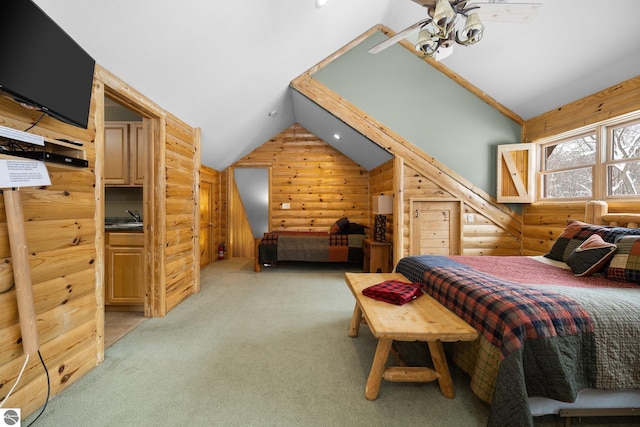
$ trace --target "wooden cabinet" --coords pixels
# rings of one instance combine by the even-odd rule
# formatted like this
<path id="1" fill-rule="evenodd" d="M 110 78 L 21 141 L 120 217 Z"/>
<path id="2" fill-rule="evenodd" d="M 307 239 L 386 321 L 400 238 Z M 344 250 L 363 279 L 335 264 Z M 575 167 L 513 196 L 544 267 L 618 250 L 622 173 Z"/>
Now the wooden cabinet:
<path id="1" fill-rule="evenodd" d="M 145 143 L 146 139 L 142 122 L 107 122 L 105 125 L 105 165 L 104 169 L 105 185 L 114 186 L 139 186 L 143 185 L 146 144 Z"/>
<path id="2" fill-rule="evenodd" d="M 106 259 L 105 278 L 105 305 L 122 305 L 135 306 L 142 310 L 144 306 L 145 292 L 144 257 L 144 233 L 134 232 L 106 232 L 106 246 L 105 255 Z"/>
<path id="3" fill-rule="evenodd" d="M 363 239 L 363 252 L 364 256 L 363 271 L 367 273 L 389 273 L 391 270 L 391 244 L 388 242 L 378 242 L 371 239 Z"/>

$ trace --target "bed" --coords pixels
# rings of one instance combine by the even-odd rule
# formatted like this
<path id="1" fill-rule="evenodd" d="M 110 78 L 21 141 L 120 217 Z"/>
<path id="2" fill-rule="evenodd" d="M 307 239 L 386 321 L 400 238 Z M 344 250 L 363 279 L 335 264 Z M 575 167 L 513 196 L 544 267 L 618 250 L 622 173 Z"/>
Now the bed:
<path id="1" fill-rule="evenodd" d="M 366 227 L 356 223 L 351 223 L 348 218 L 344 217 L 337 220 L 327 232 L 278 231 L 265 233 L 257 246 L 257 255 L 259 266 L 274 266 L 280 261 L 332 262 L 363 263 L 362 241 L 366 236 Z"/>
<path id="2" fill-rule="evenodd" d="M 601 202 L 591 203 L 587 207 L 587 220 L 599 223 L 603 220 L 616 220 L 620 226 L 602 226 L 579 221 L 570 221 L 547 255 L 535 257 L 440 256 L 427 255 L 404 257 L 395 269 L 412 281 L 422 283 L 425 291 L 480 332 L 479 339 L 471 343 L 457 343 L 453 349 L 453 361 L 470 375 L 473 392 L 491 405 L 489 425 L 533 425 L 533 416 L 594 407 L 581 401 L 595 395 L 600 406 L 640 408 L 640 247 L 640 214 L 614 216 L 606 213 L 606 205 Z M 608 401 L 601 393 L 617 396 Z M 572 412 L 587 416 L 588 412 Z"/>

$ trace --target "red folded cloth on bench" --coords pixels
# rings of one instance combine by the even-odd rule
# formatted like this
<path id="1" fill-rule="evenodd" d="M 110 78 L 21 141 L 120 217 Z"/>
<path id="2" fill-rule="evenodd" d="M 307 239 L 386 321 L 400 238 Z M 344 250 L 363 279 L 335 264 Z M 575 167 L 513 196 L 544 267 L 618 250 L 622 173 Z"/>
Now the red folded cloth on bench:
<path id="1" fill-rule="evenodd" d="M 363 295 L 379 300 L 398 305 L 402 305 L 414 299 L 423 294 L 420 284 L 416 283 L 410 283 L 394 280 L 387 280 L 368 287 L 362 290 Z"/>

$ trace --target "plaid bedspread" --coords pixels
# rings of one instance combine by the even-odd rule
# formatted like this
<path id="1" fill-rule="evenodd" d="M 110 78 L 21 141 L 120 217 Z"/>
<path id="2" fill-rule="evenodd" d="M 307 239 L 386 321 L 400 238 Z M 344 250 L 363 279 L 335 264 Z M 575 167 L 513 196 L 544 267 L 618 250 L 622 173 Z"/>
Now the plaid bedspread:
<path id="1" fill-rule="evenodd" d="M 527 402 L 528 396 L 540 396 L 569 402 L 574 401 L 579 390 L 586 388 L 636 388 L 640 386 L 640 374 L 635 361 L 640 354 L 636 338 L 640 336 L 640 289 L 586 288 L 547 285 L 533 278 L 530 284 L 501 279 L 457 261 L 466 257 L 425 256 L 406 257 L 397 264 L 396 271 L 405 275 L 410 281 L 424 283 L 423 290 L 472 326 L 481 334 L 481 341 L 495 349 L 496 376 L 485 380 L 493 383 L 487 388 L 494 394 L 489 396 L 491 407 L 489 425 L 533 425 Z M 629 305 L 622 316 L 617 307 L 626 301 Z M 617 355 L 610 351 L 612 347 L 617 349 Z M 615 335 L 613 341 L 605 337 Z M 613 379 L 612 375 L 622 377 Z"/>
<path id="2" fill-rule="evenodd" d="M 343 234 L 320 232 L 300 232 L 274 231 L 276 232 L 265 233 L 258 246 L 259 262 L 265 264 L 274 264 L 281 261 L 341 262 L 362 262 L 362 239 L 366 236 L 359 234 Z"/>

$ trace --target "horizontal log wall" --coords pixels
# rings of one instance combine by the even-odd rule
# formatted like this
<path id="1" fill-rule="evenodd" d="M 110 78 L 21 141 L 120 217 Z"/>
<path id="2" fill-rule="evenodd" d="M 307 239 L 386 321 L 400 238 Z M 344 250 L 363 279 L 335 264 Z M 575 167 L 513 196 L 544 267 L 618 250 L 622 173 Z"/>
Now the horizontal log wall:
<path id="1" fill-rule="evenodd" d="M 369 225 L 369 173 L 363 168 L 319 138 L 296 123 L 235 163 L 233 167 L 271 167 L 271 173 L 271 230 L 310 231 L 328 231 L 331 225 L 342 216 L 347 216 L 351 222 L 359 223 L 365 225 Z M 282 209 L 282 203 L 290 203 L 290 209 Z"/>
<path id="2" fill-rule="evenodd" d="M 555 135 L 609 119 L 628 113 L 640 110 L 640 76 L 638 76 L 581 99 L 527 120 L 523 126 L 523 142 L 533 142 L 538 139 Z"/>
<path id="3" fill-rule="evenodd" d="M 88 129 L 82 129 L 68 125 L 46 116 L 29 133 L 41 135 L 51 141 L 61 138 L 83 142 L 81 149 L 89 162 L 89 168 L 65 167 L 47 163 L 52 184 L 48 186 L 23 188 L 19 190 L 23 205 L 24 221 L 40 350 L 51 376 L 52 395 L 59 393 L 98 364 L 103 358 L 103 330 L 102 270 L 103 249 L 101 226 L 98 230 L 95 223 L 102 218 L 98 209 L 101 193 L 96 184 L 96 114 L 104 109 L 94 96 L 92 101 Z M 24 418 L 44 404 L 47 392 L 46 378 L 37 353 L 32 353 L 24 374 L 11 397 L 5 402 L 6 395 L 15 383 L 25 358 L 22 346 L 4 202 L 0 197 L 0 306 L 0 399 L 4 407 L 20 407 Z M 20 130 L 27 129 L 39 119 L 41 113 L 23 108 L 4 97 L 0 97 L 0 125 Z M 99 90 L 96 82 L 94 90 Z"/>
<path id="4" fill-rule="evenodd" d="M 410 199 L 463 199 L 462 246 L 462 255 L 520 255 L 520 233 L 513 230 L 513 223 L 510 228 L 504 226 L 483 210 L 475 208 L 473 204 L 468 202 L 470 190 L 458 189 L 452 191 L 441 186 L 438 180 L 428 176 L 413 166 L 407 164 L 403 165 L 403 222 L 402 226 L 403 236 L 402 255 L 407 256 L 410 252 Z"/>
<path id="5" fill-rule="evenodd" d="M 198 247 L 194 232 L 199 218 L 194 204 L 199 164 L 199 132 L 169 115 L 155 104 L 97 64 L 88 128 L 83 130 L 45 116 L 30 132 L 54 141 L 58 138 L 80 141 L 89 166 L 85 169 L 47 164 L 52 185 L 20 190 L 24 210 L 27 245 L 29 253 L 40 349 L 51 378 L 51 396 L 58 394 L 101 362 L 104 357 L 104 234 L 103 230 L 104 96 L 106 92 L 119 102 L 162 125 L 152 128 L 152 166 L 155 180 L 147 186 L 154 196 L 152 215 L 146 215 L 154 233 L 147 233 L 158 245 L 152 245 L 154 291 L 151 315 L 163 315 L 197 287 L 200 278 L 197 263 Z M 4 400 L 9 390 L 16 380 L 24 359 L 22 347 L 4 205 L 0 197 L 0 252 L 3 266 L 0 270 L 0 401 Z M 3 407 L 21 407 L 23 417 L 27 417 L 45 402 L 47 387 L 46 377 L 36 354 L 32 354 L 22 379 Z M 0 125 L 22 130 L 26 129 L 40 117 L 40 113 L 25 109 L 0 96 Z"/>
<path id="6" fill-rule="evenodd" d="M 391 160 L 373 169 L 369 173 L 369 184 L 371 197 L 380 195 L 393 196 L 394 194 L 394 161 Z M 394 233 L 395 229 L 394 224 L 394 216 L 392 215 L 387 215 L 386 232 L 386 241 L 393 243 L 394 241 Z M 369 223 L 373 225 L 375 222 L 375 216 L 372 211 L 369 216 Z M 374 230 L 370 229 L 368 234 L 372 239 Z"/>
<path id="7" fill-rule="evenodd" d="M 526 121 L 523 127 L 524 131 L 524 141 L 533 142 L 538 139 L 555 135 L 631 112 L 640 110 L 640 75 L 584 98 L 538 116 Z M 523 255 L 534 255 L 546 253 L 566 225 L 567 220 L 571 219 L 584 220 L 585 208 L 585 202 L 574 202 L 570 203 L 539 203 L 523 206 Z M 640 213 L 640 200 L 628 201 L 608 201 L 611 213 L 626 213 L 633 212 Z"/>
<path id="8" fill-rule="evenodd" d="M 165 151 L 166 171 L 165 180 L 166 184 L 165 195 L 166 229 L 165 258 L 166 310 L 170 311 L 187 297 L 199 289 L 199 216 L 197 208 L 196 189 L 198 185 L 197 178 L 200 164 L 199 159 L 198 141 L 194 129 L 168 113 L 166 124 L 166 140 Z"/>

